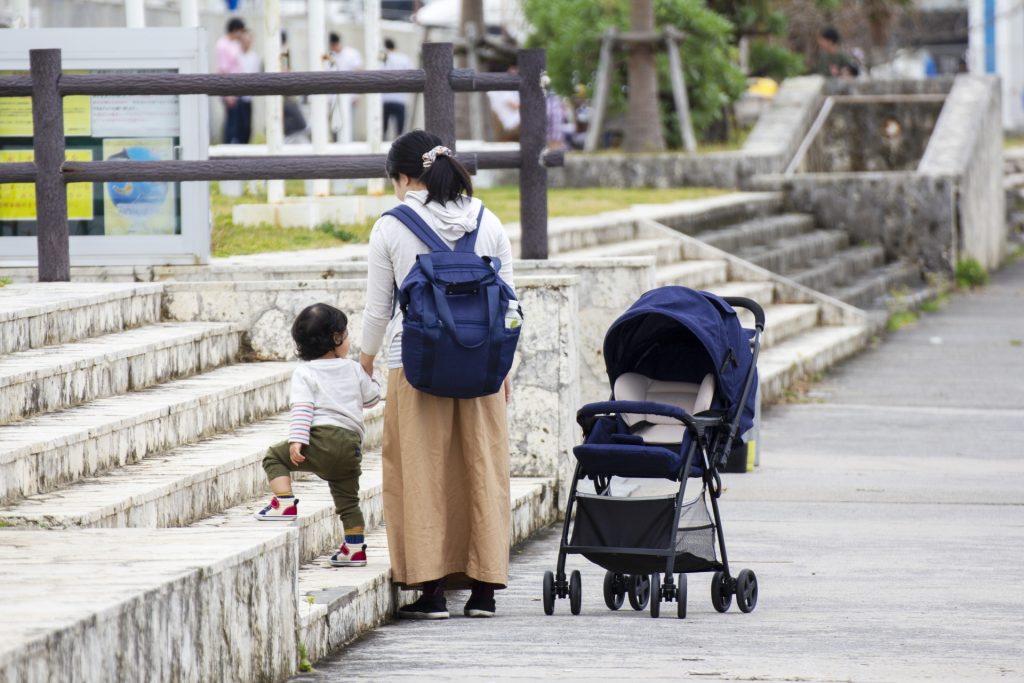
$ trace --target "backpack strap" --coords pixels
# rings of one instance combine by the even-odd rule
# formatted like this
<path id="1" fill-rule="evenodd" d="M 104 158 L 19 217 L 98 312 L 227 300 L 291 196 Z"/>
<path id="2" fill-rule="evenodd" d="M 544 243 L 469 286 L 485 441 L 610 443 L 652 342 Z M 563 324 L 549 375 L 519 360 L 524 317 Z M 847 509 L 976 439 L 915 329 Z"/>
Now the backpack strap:
<path id="1" fill-rule="evenodd" d="M 433 252 L 448 252 L 452 251 L 436 232 L 427 225 L 414 209 L 404 204 L 399 205 L 383 214 L 392 216 L 400 221 L 408 228 Z"/>
<path id="2" fill-rule="evenodd" d="M 481 204 L 476 223 L 476 230 L 467 233 L 455 243 L 454 251 L 475 253 L 475 245 L 480 229 L 485 207 Z"/>

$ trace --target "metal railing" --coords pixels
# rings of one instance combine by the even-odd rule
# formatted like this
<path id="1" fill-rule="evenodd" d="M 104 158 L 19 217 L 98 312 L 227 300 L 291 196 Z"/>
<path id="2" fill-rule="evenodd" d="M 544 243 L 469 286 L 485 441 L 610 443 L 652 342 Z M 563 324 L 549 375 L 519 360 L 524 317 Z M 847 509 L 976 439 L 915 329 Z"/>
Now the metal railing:
<path id="1" fill-rule="evenodd" d="M 60 49 L 30 50 L 30 76 L 0 77 L 0 97 L 32 97 L 34 162 L 0 164 L 0 183 L 35 183 L 39 281 L 69 281 L 70 263 L 66 184 L 78 182 L 251 180 L 270 179 L 359 179 L 384 177 L 385 155 L 271 156 L 185 161 L 66 161 L 62 98 L 71 95 L 198 95 L 235 96 L 387 93 L 391 92 L 424 93 L 425 129 L 439 136 L 446 146 L 456 150 L 455 92 L 518 91 L 520 98 L 520 150 L 456 154 L 472 173 L 484 169 L 520 169 L 521 258 L 547 259 L 547 167 L 563 165 L 563 152 L 546 151 L 547 131 L 545 81 L 546 54 L 542 49 L 518 50 L 519 74 L 494 74 L 454 68 L 452 44 L 430 43 L 423 46 L 423 69 L 344 72 L 302 72 L 218 75 L 206 74 L 124 74 L 64 75 Z"/>

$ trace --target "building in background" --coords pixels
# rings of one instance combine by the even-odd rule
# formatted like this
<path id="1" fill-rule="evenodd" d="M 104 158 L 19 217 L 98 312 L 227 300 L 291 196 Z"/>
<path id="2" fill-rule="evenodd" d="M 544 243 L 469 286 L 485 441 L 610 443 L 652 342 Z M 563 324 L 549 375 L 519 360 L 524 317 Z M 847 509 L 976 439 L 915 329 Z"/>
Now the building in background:
<path id="1" fill-rule="evenodd" d="M 999 75 L 1002 80 L 1003 127 L 1009 131 L 1024 131 L 1024 0 L 968 0 L 969 20 L 969 37 L 968 66 L 971 73 Z"/>

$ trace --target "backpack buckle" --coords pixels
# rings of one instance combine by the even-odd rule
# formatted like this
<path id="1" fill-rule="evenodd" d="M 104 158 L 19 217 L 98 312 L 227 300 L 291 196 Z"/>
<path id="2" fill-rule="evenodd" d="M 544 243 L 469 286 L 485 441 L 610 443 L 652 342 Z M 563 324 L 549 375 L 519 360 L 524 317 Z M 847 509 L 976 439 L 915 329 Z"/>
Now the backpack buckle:
<path id="1" fill-rule="evenodd" d="M 478 294 L 480 289 L 480 285 L 478 281 L 469 281 L 465 282 L 449 283 L 446 286 L 445 293 L 450 296 L 457 295 Z"/>

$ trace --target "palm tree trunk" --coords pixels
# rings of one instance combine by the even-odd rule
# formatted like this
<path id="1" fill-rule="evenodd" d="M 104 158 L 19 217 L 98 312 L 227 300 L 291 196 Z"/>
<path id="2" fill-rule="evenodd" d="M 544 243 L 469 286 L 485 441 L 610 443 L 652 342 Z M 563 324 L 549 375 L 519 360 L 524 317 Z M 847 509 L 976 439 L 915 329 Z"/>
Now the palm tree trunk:
<path id="1" fill-rule="evenodd" d="M 627 125 L 624 142 L 625 150 L 633 152 L 663 151 L 665 147 L 659 109 L 657 72 L 653 45 L 633 44 L 630 48 L 628 62 L 628 81 L 629 89 Z M 633 32 L 649 32 L 654 30 L 654 0 L 634 0 L 631 4 L 631 23 Z"/>

